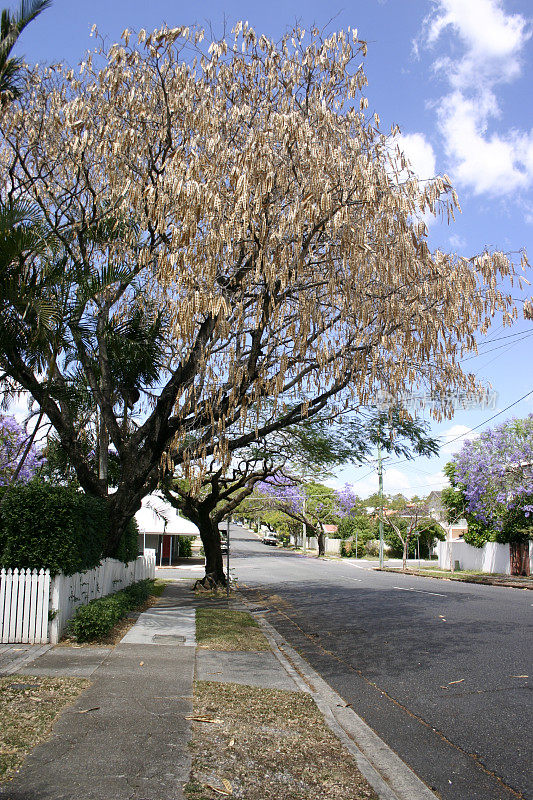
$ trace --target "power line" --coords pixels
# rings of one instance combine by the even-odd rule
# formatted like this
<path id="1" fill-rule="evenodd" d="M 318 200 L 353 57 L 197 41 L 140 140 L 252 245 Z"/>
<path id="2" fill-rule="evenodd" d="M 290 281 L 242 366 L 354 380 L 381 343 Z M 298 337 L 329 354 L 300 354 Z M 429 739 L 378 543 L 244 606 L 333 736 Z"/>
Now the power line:
<path id="1" fill-rule="evenodd" d="M 533 394 L 533 389 L 509 405 L 489 418 L 483 421 L 483 422 L 445 443 L 446 446 L 460 439 L 490 422 L 516 405 L 526 398 Z M 395 462 L 393 462 L 387 466 L 395 466 L 399 464 L 408 463 L 414 459 L 406 458 Z"/>
<path id="2" fill-rule="evenodd" d="M 508 410 L 513 407 L 532 394 L 533 394 L 533 389 L 520 398 L 503 409 L 488 419 L 466 432 L 447 442 L 446 445 L 448 445 L 476 430 L 499 416 L 504 413 Z"/>
<path id="3" fill-rule="evenodd" d="M 532 336 L 533 336 L 533 332 L 528 332 L 530 333 L 523 334 L 521 338 L 509 343 L 509 341 L 502 345 L 499 345 L 493 348 L 479 352 L 477 354 L 469 356 L 460 360 L 460 364 L 470 360 L 481 357 L 497 350 L 504 348 L 509 348 Z M 507 338 L 506 336 L 501 338 Z"/>

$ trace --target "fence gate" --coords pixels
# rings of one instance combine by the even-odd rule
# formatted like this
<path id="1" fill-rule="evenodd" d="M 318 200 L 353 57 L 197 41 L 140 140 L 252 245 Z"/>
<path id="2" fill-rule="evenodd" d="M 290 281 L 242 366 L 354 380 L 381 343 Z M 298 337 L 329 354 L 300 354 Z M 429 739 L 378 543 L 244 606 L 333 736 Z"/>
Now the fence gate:
<path id="1" fill-rule="evenodd" d="M 522 576 L 529 576 L 530 572 L 529 555 L 529 541 L 525 542 L 514 542 L 510 543 L 510 569 L 511 575 Z"/>
<path id="2" fill-rule="evenodd" d="M 48 626 L 50 575 L 48 570 L 35 570 L 1 569 L 0 574 L 0 643 L 48 643 Z"/>

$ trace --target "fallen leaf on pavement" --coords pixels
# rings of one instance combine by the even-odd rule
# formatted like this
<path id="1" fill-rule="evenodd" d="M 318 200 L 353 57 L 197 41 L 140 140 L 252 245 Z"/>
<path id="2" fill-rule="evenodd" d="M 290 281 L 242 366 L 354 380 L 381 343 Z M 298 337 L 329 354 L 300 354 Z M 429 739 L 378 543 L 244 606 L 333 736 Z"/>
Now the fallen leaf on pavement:
<path id="1" fill-rule="evenodd" d="M 216 724 L 222 724 L 223 720 L 217 718 L 213 718 L 201 716 L 186 716 L 185 719 L 194 721 L 198 721 L 207 723 Z"/>
<path id="2" fill-rule="evenodd" d="M 526 675 L 512 675 L 511 678 L 527 678 L 530 676 Z"/>
<path id="3" fill-rule="evenodd" d="M 466 679 L 459 679 L 461 680 L 450 681 L 448 685 L 457 684 L 462 682 Z"/>
<path id="4" fill-rule="evenodd" d="M 139 664 L 139 666 L 143 666 L 144 665 L 144 661 L 140 661 Z"/>
<path id="5" fill-rule="evenodd" d="M 235 739 L 234 738 L 230 738 L 232 739 L 229 742 L 229 747 L 233 747 L 235 743 Z"/>
<path id="6" fill-rule="evenodd" d="M 232 786 L 230 782 L 226 779 L 222 779 L 224 786 L 228 792 L 229 794 L 233 794 Z"/>
<path id="7" fill-rule="evenodd" d="M 232 791 L 223 790 L 216 787 L 210 784 L 205 784 L 206 788 L 208 788 L 214 791 L 218 794 L 225 796 L 230 796 L 233 794 Z"/>
<path id="8" fill-rule="evenodd" d="M 90 708 L 81 710 L 77 713 L 82 714 L 83 714 L 91 712 L 97 710 L 99 710 L 100 707 L 94 707 Z"/>

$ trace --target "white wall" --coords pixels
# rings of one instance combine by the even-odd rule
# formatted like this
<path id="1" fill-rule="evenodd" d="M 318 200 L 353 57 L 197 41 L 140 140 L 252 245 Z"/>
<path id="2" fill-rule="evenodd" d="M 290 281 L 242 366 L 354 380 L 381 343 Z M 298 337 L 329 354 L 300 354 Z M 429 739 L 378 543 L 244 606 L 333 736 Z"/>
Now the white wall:
<path id="1" fill-rule="evenodd" d="M 340 554 L 341 539 L 331 539 L 326 536 L 325 539 L 325 552 L 332 554 Z M 307 536 L 307 549 L 312 550 L 318 550 L 318 541 L 316 537 L 311 537 Z M 290 543 L 295 546 L 300 547 L 302 546 L 302 536 L 300 535 L 297 537 L 291 534 L 290 537 Z"/>
<path id="2" fill-rule="evenodd" d="M 488 542 L 481 548 L 477 548 L 464 542 L 438 541 L 437 548 L 439 568 L 453 569 L 455 561 L 459 561 L 460 569 L 473 570 L 490 573 L 510 574 L 510 558 L 509 545 L 492 542 Z M 533 548 L 530 543 L 529 551 L 530 555 L 530 571 L 533 575 Z"/>

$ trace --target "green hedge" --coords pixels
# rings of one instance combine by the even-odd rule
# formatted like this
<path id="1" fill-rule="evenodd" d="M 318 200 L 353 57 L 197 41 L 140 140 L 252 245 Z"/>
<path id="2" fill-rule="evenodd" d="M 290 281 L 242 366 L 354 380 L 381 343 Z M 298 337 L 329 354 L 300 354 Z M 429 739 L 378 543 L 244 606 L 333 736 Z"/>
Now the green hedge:
<path id="1" fill-rule="evenodd" d="M 4 499 L 0 509 L 0 565 L 5 568 L 49 569 L 52 575 L 62 572 L 68 575 L 94 568 L 100 563 L 109 526 L 106 504 L 105 500 L 89 496 L 70 487 L 51 485 L 35 479 L 29 484 L 11 487 L 5 496 L 5 487 L 0 491 L 0 499 Z M 136 558 L 138 551 L 138 526 L 132 518 L 121 541 L 116 557 L 126 563 Z"/>
<path id="2" fill-rule="evenodd" d="M 191 537 L 179 536 L 179 557 L 187 558 L 192 556 L 192 542 Z"/>
<path id="3" fill-rule="evenodd" d="M 130 586 L 114 594 L 92 601 L 87 605 L 79 607 L 73 619 L 69 622 L 68 631 L 80 642 L 94 641 L 107 635 L 114 625 L 131 611 L 143 604 L 152 593 L 154 586 L 154 580 L 146 579 Z"/>

